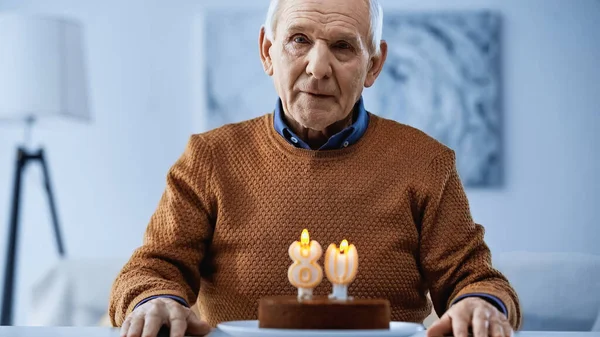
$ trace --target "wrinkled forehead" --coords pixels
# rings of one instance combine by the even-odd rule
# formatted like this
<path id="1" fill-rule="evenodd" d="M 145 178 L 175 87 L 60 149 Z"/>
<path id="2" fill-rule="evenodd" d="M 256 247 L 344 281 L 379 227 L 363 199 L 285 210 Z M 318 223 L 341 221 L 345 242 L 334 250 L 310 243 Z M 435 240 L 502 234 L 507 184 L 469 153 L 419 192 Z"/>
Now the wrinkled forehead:
<path id="1" fill-rule="evenodd" d="M 369 0 L 282 0 L 278 12 L 277 27 L 277 31 L 285 34 L 285 32 L 303 30 L 309 32 L 314 31 L 334 35 L 353 35 L 366 41 L 369 32 L 370 24 Z"/>

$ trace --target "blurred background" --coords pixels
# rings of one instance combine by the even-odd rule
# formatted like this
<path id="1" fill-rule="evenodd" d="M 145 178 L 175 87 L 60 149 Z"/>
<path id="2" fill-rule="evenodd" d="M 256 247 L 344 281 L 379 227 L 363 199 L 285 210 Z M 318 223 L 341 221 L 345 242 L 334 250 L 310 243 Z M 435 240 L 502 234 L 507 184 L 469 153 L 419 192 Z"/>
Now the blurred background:
<path id="1" fill-rule="evenodd" d="M 86 118 L 46 118 L 38 120 L 31 134 L 30 148 L 44 147 L 66 256 L 59 259 L 40 165 L 29 165 L 23 176 L 16 267 L 13 325 L 93 325 L 104 314 L 110 283 L 133 250 L 141 244 L 143 233 L 164 189 L 167 170 L 181 154 L 190 135 L 270 111 L 275 106 L 267 75 L 261 74 L 257 45 L 259 28 L 268 6 L 268 0 L 124 0 L 0 0 L 0 39 L 2 35 L 2 14 L 15 13 L 67 18 L 78 24 L 81 67 L 64 76 L 68 84 L 75 83 L 87 100 L 73 103 Z M 600 217 L 600 46 L 600 0 L 381 0 L 386 16 L 401 18 L 418 11 L 417 28 L 437 13 L 448 15 L 483 13 L 493 16 L 490 40 L 496 54 L 487 59 L 485 74 L 495 83 L 485 101 L 494 126 L 481 138 L 495 144 L 490 150 L 462 147 L 465 163 L 483 152 L 490 153 L 494 177 L 476 180 L 466 187 L 474 219 L 486 227 L 486 239 L 495 258 L 516 283 L 530 278 L 519 294 L 531 300 L 527 307 L 551 315 L 561 306 L 564 327 L 592 328 L 600 308 L 599 227 L 595 221 Z M 24 144 L 25 123 L 0 120 L 0 273 L 5 267 L 17 146 Z M 416 98 L 405 91 L 419 89 L 405 81 L 396 86 L 390 81 L 366 94 L 366 108 L 402 120 L 402 115 L 393 115 L 377 97 L 394 89 L 407 100 Z M 255 79 L 266 92 L 250 105 L 242 98 L 223 95 L 226 86 L 250 90 Z M 247 77 L 219 73 L 228 66 L 218 58 L 245 65 Z M 238 26 L 225 24 L 241 11 L 254 19 Z M 0 82 L 10 89 L 7 83 L 19 86 L 20 76 L 9 79 L 0 71 Z M 457 98 L 476 90 L 462 85 Z M 450 61 L 437 63 L 433 69 L 456 64 Z M 397 51 L 396 63 L 402 65 L 402 50 Z M 237 111 L 236 107 L 252 106 L 253 111 Z M 477 24 L 462 32 L 478 33 Z M 475 174 L 466 167 L 460 176 Z M 10 50 L 12 45 L 0 44 L 0 49 Z M 227 110 L 220 103 L 234 102 Z M 389 41 L 403 41 L 399 34 Z M 13 75 L 12 67 L 0 67 Z M 538 271 L 537 278 L 525 273 Z M 437 76 L 427 82 L 439 83 Z M 542 318 L 531 316 L 529 323 Z"/>

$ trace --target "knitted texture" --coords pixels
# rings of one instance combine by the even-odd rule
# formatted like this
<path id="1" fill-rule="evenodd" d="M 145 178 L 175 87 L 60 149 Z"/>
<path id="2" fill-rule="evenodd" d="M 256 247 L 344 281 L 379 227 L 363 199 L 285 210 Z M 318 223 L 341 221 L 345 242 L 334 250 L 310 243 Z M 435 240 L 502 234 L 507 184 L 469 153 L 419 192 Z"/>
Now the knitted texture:
<path id="1" fill-rule="evenodd" d="M 345 239 L 356 245 L 359 255 L 359 271 L 349 290 L 350 295 L 359 298 L 385 298 L 391 302 L 392 320 L 422 322 L 432 309 L 426 295 L 429 290 L 436 313 L 441 316 L 457 296 L 472 293 L 488 293 L 502 300 L 507 307 L 511 324 L 516 328 L 520 325 L 521 317 L 517 296 L 503 275 L 492 268 L 490 252 L 484 241 L 484 228 L 473 221 L 466 196 L 456 170 L 454 152 L 417 129 L 370 114 L 369 129 L 357 144 L 340 150 L 312 151 L 296 148 L 285 141 L 273 128 L 273 115 L 269 115 L 192 136 L 184 153 L 168 173 L 166 190 L 147 228 L 143 245 L 136 250 L 117 278 L 112 289 L 109 311 L 113 324 L 118 327 L 139 301 L 152 295 L 165 294 L 180 296 L 192 305 L 197 302 L 201 317 L 213 326 L 222 321 L 257 319 L 258 299 L 265 296 L 297 294 L 287 278 L 287 269 L 292 262 L 288 255 L 288 245 L 299 239 L 303 227 L 324 247 Z M 315 295 L 327 295 L 331 290 L 331 284 L 325 279 L 315 290 Z"/>

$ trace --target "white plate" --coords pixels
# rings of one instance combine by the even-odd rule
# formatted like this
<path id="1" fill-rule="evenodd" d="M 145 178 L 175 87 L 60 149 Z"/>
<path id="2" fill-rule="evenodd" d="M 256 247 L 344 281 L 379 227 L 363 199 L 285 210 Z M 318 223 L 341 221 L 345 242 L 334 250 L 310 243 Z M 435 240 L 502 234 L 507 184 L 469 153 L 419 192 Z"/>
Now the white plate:
<path id="1" fill-rule="evenodd" d="M 424 329 L 423 325 L 414 323 L 402 322 L 390 322 L 390 330 L 306 330 L 284 329 L 262 329 L 258 327 L 258 321 L 254 320 L 248 321 L 231 321 L 218 324 L 217 328 L 229 335 L 235 337 L 266 337 L 270 336 L 285 337 L 302 337 L 306 336 L 315 337 L 328 337 L 332 336 L 341 337 L 406 337 L 411 336 Z"/>

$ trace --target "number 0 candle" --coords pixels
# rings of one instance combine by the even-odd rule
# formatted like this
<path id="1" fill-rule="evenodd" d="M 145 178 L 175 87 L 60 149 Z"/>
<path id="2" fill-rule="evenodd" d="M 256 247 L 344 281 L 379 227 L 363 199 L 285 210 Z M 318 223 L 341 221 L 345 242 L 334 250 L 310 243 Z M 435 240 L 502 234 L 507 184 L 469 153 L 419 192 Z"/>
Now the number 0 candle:
<path id="1" fill-rule="evenodd" d="M 349 284 L 353 281 L 356 276 L 358 268 L 358 254 L 356 248 L 353 244 L 349 245 L 347 240 L 343 240 L 338 248 L 335 244 L 331 244 L 326 251 L 325 260 L 325 268 L 326 276 L 333 286 L 333 293 L 328 297 L 335 299 L 344 300 L 348 300 L 347 290 Z"/>

